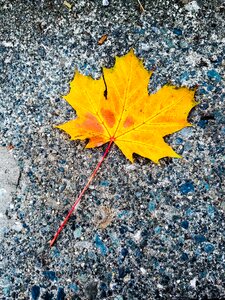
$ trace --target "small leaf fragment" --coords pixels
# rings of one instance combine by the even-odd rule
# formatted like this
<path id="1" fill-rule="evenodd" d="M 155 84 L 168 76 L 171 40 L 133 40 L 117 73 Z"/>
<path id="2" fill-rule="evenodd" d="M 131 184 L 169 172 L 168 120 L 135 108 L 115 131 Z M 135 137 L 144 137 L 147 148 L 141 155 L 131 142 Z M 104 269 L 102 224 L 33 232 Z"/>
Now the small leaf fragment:
<path id="1" fill-rule="evenodd" d="M 109 35 L 106 34 L 102 35 L 102 36 L 98 41 L 98 45 L 101 45 L 107 40 L 108 36 Z"/>

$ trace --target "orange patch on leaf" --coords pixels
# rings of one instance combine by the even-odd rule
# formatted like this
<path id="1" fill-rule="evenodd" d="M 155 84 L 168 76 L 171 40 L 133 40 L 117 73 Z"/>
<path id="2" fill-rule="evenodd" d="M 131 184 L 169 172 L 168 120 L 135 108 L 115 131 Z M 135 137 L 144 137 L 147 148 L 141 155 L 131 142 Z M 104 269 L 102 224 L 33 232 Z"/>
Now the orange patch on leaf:
<path id="1" fill-rule="evenodd" d="M 111 128 L 114 126 L 115 122 L 115 116 L 113 112 L 109 110 L 102 108 L 101 111 L 101 113 L 105 120 L 108 126 Z"/>
<path id="2" fill-rule="evenodd" d="M 126 128 L 132 126 L 134 124 L 134 120 L 133 117 L 129 116 L 128 116 L 124 122 L 123 127 Z"/>
<path id="3" fill-rule="evenodd" d="M 89 129 L 93 129 L 91 130 L 101 133 L 105 132 L 104 131 L 103 127 L 100 125 L 96 117 L 93 115 L 89 113 L 86 113 L 85 118 L 86 116 L 86 120 L 83 123 L 83 128 Z"/>

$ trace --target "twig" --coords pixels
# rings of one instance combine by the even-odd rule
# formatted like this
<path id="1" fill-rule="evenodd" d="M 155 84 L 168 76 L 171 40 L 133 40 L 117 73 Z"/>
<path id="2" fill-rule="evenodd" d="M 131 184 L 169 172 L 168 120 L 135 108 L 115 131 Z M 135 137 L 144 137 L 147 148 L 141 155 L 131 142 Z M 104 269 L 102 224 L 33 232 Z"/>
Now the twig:
<path id="1" fill-rule="evenodd" d="M 140 7 L 141 12 L 144 12 L 145 10 L 143 6 L 139 0 L 137 0 Z"/>

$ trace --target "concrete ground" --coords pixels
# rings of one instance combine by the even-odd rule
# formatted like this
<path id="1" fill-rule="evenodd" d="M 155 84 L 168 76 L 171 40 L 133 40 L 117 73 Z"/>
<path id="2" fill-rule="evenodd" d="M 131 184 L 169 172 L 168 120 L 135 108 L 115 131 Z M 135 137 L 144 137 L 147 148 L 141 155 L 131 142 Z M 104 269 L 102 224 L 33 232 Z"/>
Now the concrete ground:
<path id="1" fill-rule="evenodd" d="M 111 299 L 115 300 L 138 299 L 225 299 L 224 222 L 225 203 L 224 196 L 224 138 L 225 128 L 224 109 L 225 87 L 224 81 L 225 25 L 225 6 L 223 0 L 207 1 L 171 0 L 141 1 L 144 11 L 138 1 L 97 1 L 54 0 L 20 1 L 0 0 L 0 7 L 0 236 L 0 299 Z M 102 66 L 113 67 L 116 55 L 122 56 L 132 48 L 148 70 L 155 69 L 149 87 L 149 93 L 154 92 L 168 82 L 178 86 L 197 87 L 196 99 L 200 104 L 190 113 L 189 120 L 194 126 L 164 138 L 183 159 L 162 159 L 159 166 L 136 155 L 134 164 L 130 163 L 115 145 L 83 199 L 78 210 L 71 218 L 54 247 L 50 249 L 49 242 L 94 168 L 104 152 L 105 146 L 93 149 L 84 149 L 85 142 L 69 140 L 68 136 L 53 127 L 75 117 L 75 112 L 62 98 L 69 90 L 69 84 L 76 70 L 99 79 Z M 107 39 L 100 45 L 99 40 L 106 33 Z"/>

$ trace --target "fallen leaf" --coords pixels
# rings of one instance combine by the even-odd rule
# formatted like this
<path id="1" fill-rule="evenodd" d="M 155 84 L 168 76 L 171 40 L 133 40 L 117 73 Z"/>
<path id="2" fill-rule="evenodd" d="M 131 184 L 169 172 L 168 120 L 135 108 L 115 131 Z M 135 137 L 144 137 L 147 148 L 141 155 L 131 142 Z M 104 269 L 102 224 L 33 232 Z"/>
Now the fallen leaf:
<path id="1" fill-rule="evenodd" d="M 11 142 L 7 147 L 8 150 L 11 150 L 15 148 L 13 144 L 12 146 Z"/>
<path id="2" fill-rule="evenodd" d="M 63 130 L 70 135 L 72 140 L 80 139 L 81 140 L 89 139 L 87 148 L 97 147 L 109 142 L 109 143 L 102 157 L 62 223 L 50 243 L 52 247 L 71 215 L 78 206 L 83 195 L 89 186 L 109 151 L 112 144 L 115 143 L 129 160 L 133 163 L 133 152 L 149 159 L 156 163 L 163 157 L 180 157 L 162 138 L 191 124 L 187 122 L 187 117 L 191 109 L 197 104 L 194 99 L 195 90 L 190 90 L 184 87 L 180 88 L 168 85 L 163 86 L 157 93 L 149 95 L 147 90 L 149 79 L 152 74 L 144 68 L 143 64 L 134 54 L 132 49 L 128 54 L 122 57 L 116 57 L 116 62 L 114 67 L 110 69 L 104 68 L 103 73 L 100 79 L 96 80 L 76 72 L 75 76 L 70 85 L 70 93 L 64 97 L 69 104 L 76 110 L 77 118 L 57 127 Z M 103 227 L 107 226 L 111 219 L 105 219 L 101 226 Z"/>
<path id="3" fill-rule="evenodd" d="M 107 39 L 108 35 L 106 34 L 104 34 L 98 41 L 98 45 L 102 45 Z"/>
<path id="4" fill-rule="evenodd" d="M 197 104 L 194 99 L 194 93 L 196 92 L 185 87 L 178 88 L 170 85 L 164 85 L 157 93 L 149 95 L 147 88 L 152 72 L 145 69 L 142 62 L 134 54 L 133 49 L 129 53 L 122 57 L 116 57 L 115 65 L 112 69 L 103 68 L 103 76 L 96 81 L 89 76 L 84 76 L 77 71 L 73 80 L 70 85 L 71 89 L 68 95 L 64 96 L 65 100 L 76 110 L 77 118 L 57 127 L 63 130 L 70 135 L 72 140 L 80 139 L 81 140 L 90 139 L 86 147 L 91 148 L 100 146 L 108 142 L 113 141 L 121 150 L 128 159 L 133 163 L 133 152 L 149 159 L 156 163 L 163 157 L 181 157 L 164 141 L 163 137 L 191 125 L 186 119 L 191 109 Z"/>
<path id="5" fill-rule="evenodd" d="M 112 209 L 106 206 L 100 206 L 94 221 L 95 222 L 98 228 L 104 229 L 111 224 L 115 216 L 115 211 Z"/>

